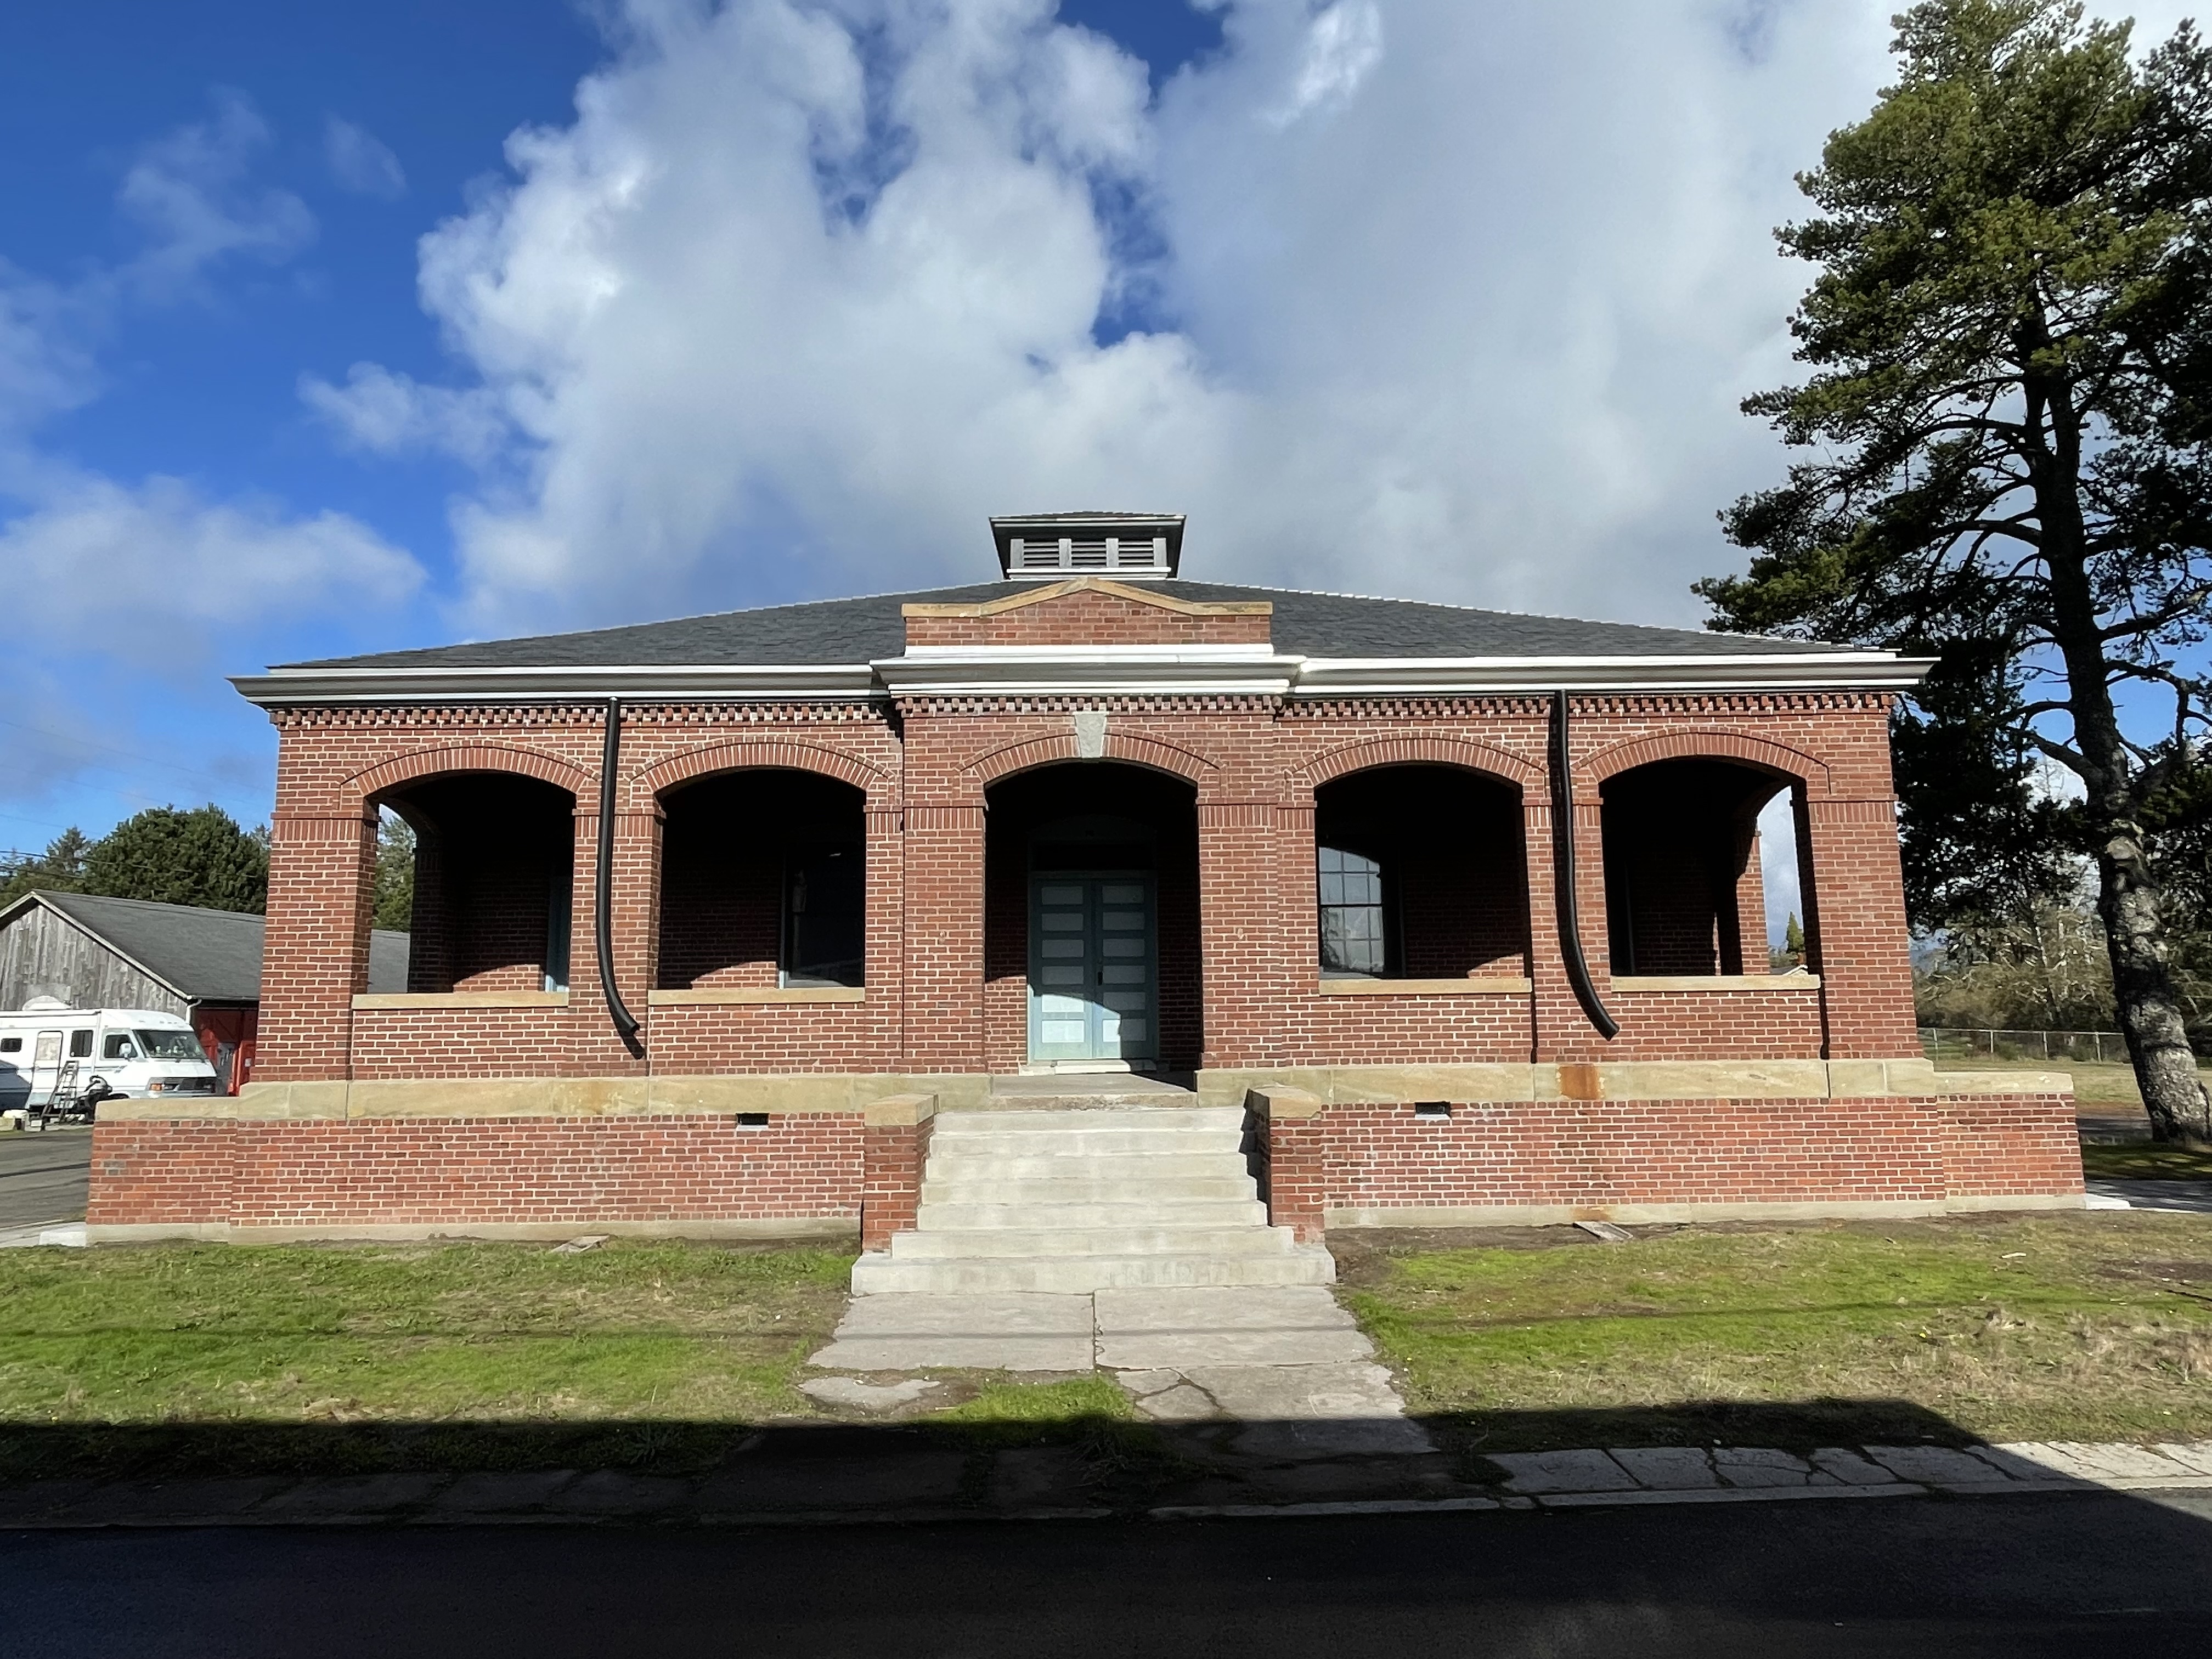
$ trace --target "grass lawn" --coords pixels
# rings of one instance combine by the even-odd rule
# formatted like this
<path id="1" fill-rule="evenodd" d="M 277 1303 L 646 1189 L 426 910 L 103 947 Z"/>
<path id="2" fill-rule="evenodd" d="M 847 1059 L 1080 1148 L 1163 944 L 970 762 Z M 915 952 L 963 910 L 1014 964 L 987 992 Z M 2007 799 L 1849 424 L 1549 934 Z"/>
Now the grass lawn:
<path id="1" fill-rule="evenodd" d="M 1936 1061 L 1938 1071 L 1996 1071 L 2015 1070 L 2068 1073 L 2071 1075 L 2077 1101 L 2085 1105 L 2121 1106 L 2141 1111 L 2142 1101 L 2131 1066 L 2124 1063 L 2100 1063 L 2054 1059 L 2050 1060 L 1998 1059 L 1985 1055 L 1947 1055 Z M 2212 1067 L 2200 1067 L 2201 1073 L 2212 1085 Z"/>
<path id="2" fill-rule="evenodd" d="M 579 1255 L 514 1244 L 313 1247 L 163 1246 L 9 1251 L 0 1279 L 0 1479 L 87 1473 L 550 1467 L 698 1468 L 717 1461 L 759 1426 L 834 1421 L 793 1386 L 842 1313 L 852 1255 L 836 1250 L 617 1241 Z M 1000 1384 L 955 1376 L 942 1395 L 955 1409 L 931 1417 L 950 1433 L 1017 1438 L 1128 1414 L 1116 1389 Z"/>
<path id="3" fill-rule="evenodd" d="M 1509 1247 L 1471 1235 L 1338 1236 L 1342 1292 L 1404 1382 L 1411 1405 L 1461 1452 L 1595 1444 L 1738 1443 L 1805 1448 L 1856 1441 L 2001 1439 L 2157 1440 L 2212 1437 L 2212 1218 L 2159 1212 L 2066 1214 L 1645 1231 L 1629 1245 L 1558 1244 L 1564 1230 L 1527 1230 Z"/>

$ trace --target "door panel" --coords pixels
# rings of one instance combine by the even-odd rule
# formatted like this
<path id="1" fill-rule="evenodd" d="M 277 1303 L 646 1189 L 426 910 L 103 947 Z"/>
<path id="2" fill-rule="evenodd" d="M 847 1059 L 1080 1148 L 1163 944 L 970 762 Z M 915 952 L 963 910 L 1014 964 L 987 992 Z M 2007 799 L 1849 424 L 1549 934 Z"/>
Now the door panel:
<path id="1" fill-rule="evenodd" d="M 1157 959 L 1152 884 L 1149 876 L 1055 876 L 1032 878 L 1030 981 L 1030 1051 L 1032 1060 L 1145 1060 L 1157 1058 Z"/>

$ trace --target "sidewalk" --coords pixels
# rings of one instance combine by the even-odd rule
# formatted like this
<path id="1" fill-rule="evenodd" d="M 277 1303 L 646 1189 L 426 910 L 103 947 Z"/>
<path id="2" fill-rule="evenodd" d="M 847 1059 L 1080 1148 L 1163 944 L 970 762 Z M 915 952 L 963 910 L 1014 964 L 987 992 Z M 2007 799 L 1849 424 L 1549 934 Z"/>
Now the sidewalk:
<path id="1" fill-rule="evenodd" d="M 2212 1491 L 2212 1443 L 2146 1449 L 2126 1444 L 1832 1448 L 1805 1456 L 1761 1448 L 1661 1448 L 1492 1455 L 1493 1479 L 1464 1484 L 1425 1470 L 1395 1491 L 1301 1497 L 1274 1478 L 1300 1464 L 1282 1455 L 1284 1439 L 1308 1424 L 1238 1425 L 1242 1445 L 1193 1435 L 1176 1444 L 1176 1462 L 1133 1483 L 1108 1453 L 1079 1445 L 965 1449 L 922 1431 L 854 1428 L 763 1431 L 714 1473 L 680 1479 L 607 1470 L 232 1478 L 155 1482 L 54 1481 L 0 1489 L 0 1529 L 227 1526 L 631 1524 L 671 1526 L 860 1524 L 985 1519 L 1054 1520 L 1267 1516 L 2099 1492 Z M 1402 1482 L 1408 1459 L 1383 1456 Z"/>

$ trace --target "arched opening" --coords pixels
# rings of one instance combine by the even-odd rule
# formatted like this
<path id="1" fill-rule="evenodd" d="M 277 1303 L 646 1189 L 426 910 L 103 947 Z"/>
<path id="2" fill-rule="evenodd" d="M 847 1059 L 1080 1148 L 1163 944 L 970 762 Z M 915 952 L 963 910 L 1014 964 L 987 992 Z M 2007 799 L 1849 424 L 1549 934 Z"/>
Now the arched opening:
<path id="1" fill-rule="evenodd" d="M 568 985 L 571 941 L 574 799 L 567 790 L 525 776 L 496 772 L 437 775 L 392 791 L 380 799 L 413 829 L 415 871 L 409 927 L 407 989 L 414 993 L 562 990 Z"/>
<path id="2" fill-rule="evenodd" d="M 1203 1048 L 1195 791 L 1182 779 L 1121 763 L 1072 763 L 1017 775 L 992 786 L 987 795 L 985 945 L 987 1016 L 994 1059 L 1039 1068 L 1194 1070 Z"/>
<path id="3" fill-rule="evenodd" d="M 1335 779 L 1316 790 L 1316 890 L 1320 970 L 1323 977 L 1437 979 L 1524 974 L 1528 938 L 1524 835 L 1518 787 L 1465 769 L 1436 764 L 1380 766 Z"/>
<path id="4" fill-rule="evenodd" d="M 793 769 L 755 769 L 711 775 L 664 794 L 657 988 L 663 990 L 861 986 L 866 981 L 866 796 L 860 789 L 836 779 Z"/>
<path id="5" fill-rule="evenodd" d="M 1770 770 L 1719 759 L 1683 758 L 1654 763 L 1610 776 L 1601 783 L 1603 854 L 1611 972 L 1615 977 L 1759 975 L 1773 970 L 1764 864 L 1778 855 L 1784 868 L 1794 871 L 1807 932 L 1812 932 L 1812 886 L 1802 857 L 1801 811 L 1788 817 L 1765 810 L 1786 791 L 1802 808 L 1802 784 Z M 1760 833 L 1763 811 L 1770 831 L 1787 830 L 1791 845 L 1766 853 Z"/>

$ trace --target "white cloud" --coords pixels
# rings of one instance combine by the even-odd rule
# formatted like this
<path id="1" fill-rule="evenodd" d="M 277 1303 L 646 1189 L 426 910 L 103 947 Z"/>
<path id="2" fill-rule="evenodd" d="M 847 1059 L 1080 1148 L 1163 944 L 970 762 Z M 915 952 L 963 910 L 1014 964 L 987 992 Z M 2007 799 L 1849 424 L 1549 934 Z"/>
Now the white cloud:
<path id="1" fill-rule="evenodd" d="M 274 264 L 288 259 L 311 243 L 318 229 L 313 216 L 295 194 L 253 183 L 249 173 L 254 156 L 270 143 L 270 131 L 251 103 L 235 92 L 218 93 L 213 118 L 185 125 L 144 148 L 125 174 L 118 196 L 118 205 L 149 234 L 149 245 L 122 273 L 154 299 L 174 298 L 216 261 L 240 255 Z"/>
<path id="2" fill-rule="evenodd" d="M 611 59 L 580 87 L 575 121 L 513 136 L 509 177 L 422 240 L 420 291 L 457 363 L 452 388 L 356 365 L 343 389 L 310 380 L 302 393 L 355 446 L 441 445 L 484 469 L 453 512 L 462 612 L 478 630 L 980 576 L 986 514 L 1018 507 L 1115 503 L 1188 510 L 1190 572 L 1683 624 L 1701 614 L 1688 582 L 1737 563 L 1713 516 L 1739 493 L 1778 478 L 1785 457 L 1737 403 L 1791 374 L 1784 320 L 1809 274 L 1775 255 L 1770 229 L 1804 210 L 1791 178 L 1889 77 L 1890 0 L 1658 0 L 1631 8 L 1588 0 L 1221 0 L 1225 45 L 1149 96 L 1141 68 L 1096 34 L 1056 25 L 1051 0 L 628 0 Z M 1100 345 L 1094 325 L 1135 307 L 1150 328 Z"/>
<path id="3" fill-rule="evenodd" d="M 1270 126 L 1283 127 L 1312 112 L 1349 103 L 1383 55 L 1381 15 L 1370 0 L 1339 0 L 1315 15 L 1306 27 L 1303 52 L 1293 82 L 1283 104 L 1266 117 Z"/>
<path id="4" fill-rule="evenodd" d="M 1050 0 L 634 1 L 614 59 L 580 87 L 575 122 L 514 135 L 510 179 L 422 240 L 421 291 L 461 370 L 447 388 L 358 364 L 343 389 L 310 379 L 302 395 L 357 447 L 439 444 L 485 469 L 453 516 L 468 626 L 491 628 L 979 575 L 989 511 L 1115 501 L 1189 510 L 1191 571 L 1684 623 L 1698 614 L 1686 584 L 1732 562 L 1711 514 L 1779 470 L 1772 441 L 1734 406 L 1788 369 L 1783 320 L 1804 277 L 1774 257 L 1768 231 L 1798 208 L 1791 180 L 1830 127 L 1862 112 L 1885 71 L 1886 8 L 1869 0 L 1804 0 L 1766 22 L 1757 64 L 1711 0 L 1465 6 L 1442 0 L 1231 0 L 1224 51 L 1174 76 L 1153 106 L 1141 68 L 1097 36 L 1054 24 Z M 1093 323 L 1133 295 L 1159 301 L 1154 329 L 1099 345 Z"/>
<path id="5" fill-rule="evenodd" d="M 441 450 L 477 465 L 489 463 L 511 430 L 491 394 L 482 389 L 463 391 L 421 385 L 410 376 L 359 362 L 351 367 L 345 386 L 338 386 L 312 374 L 301 376 L 299 392 L 310 409 L 334 431 L 345 447 L 366 453 L 392 455 L 430 449 Z"/>
<path id="6" fill-rule="evenodd" d="M 406 194 L 407 184 L 404 169 L 393 151 L 364 128 L 334 115 L 327 118 L 325 133 L 325 159 L 334 180 L 343 190 L 389 202 Z"/>
<path id="7" fill-rule="evenodd" d="M 149 668 L 197 669 L 223 627 L 362 604 L 389 605 L 410 597 L 422 574 L 411 558 L 349 516 L 326 512 L 301 518 L 263 498 L 211 501 L 184 480 L 157 476 L 131 486 L 96 475 L 56 469 L 47 473 L 37 505 L 0 525 L 0 568 L 9 572 L 9 609 L 22 637 L 65 641 L 73 658 L 94 655 Z"/>
<path id="8" fill-rule="evenodd" d="M 223 499 L 186 480 L 156 474 L 134 483 L 106 477 L 59 457 L 39 441 L 42 421 L 94 400 L 104 388 L 98 361 L 111 333 L 132 311 L 211 295 L 214 276 L 237 259 L 278 264 L 307 244 L 315 225 L 296 198 L 256 183 L 251 167 L 271 135 L 248 103 L 225 94 L 210 120 L 185 126 L 144 147 L 123 175 L 117 203 L 146 234 L 143 248 L 120 264 L 88 268 L 67 283 L 42 281 L 0 264 L 0 557 L 9 626 L 11 712 L 0 725 L 0 763 L 15 783 L 0 837 L 11 840 L 53 790 L 116 769 L 117 739 L 171 712 L 179 684 L 202 691 L 212 660 L 229 658 L 245 631 L 278 621 L 401 604 L 422 580 L 416 562 L 356 520 L 331 511 L 298 513 L 257 494 Z M 206 791 L 240 772 L 220 740 L 195 747 L 186 767 L 128 754 L 150 789 Z M 134 810 L 154 798 L 101 784 L 90 787 Z"/>

